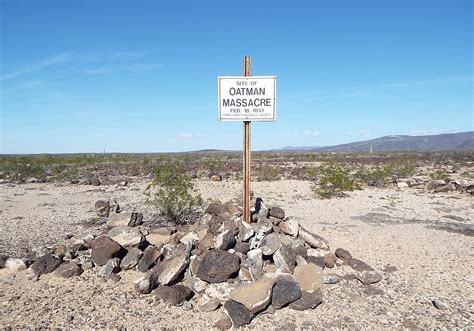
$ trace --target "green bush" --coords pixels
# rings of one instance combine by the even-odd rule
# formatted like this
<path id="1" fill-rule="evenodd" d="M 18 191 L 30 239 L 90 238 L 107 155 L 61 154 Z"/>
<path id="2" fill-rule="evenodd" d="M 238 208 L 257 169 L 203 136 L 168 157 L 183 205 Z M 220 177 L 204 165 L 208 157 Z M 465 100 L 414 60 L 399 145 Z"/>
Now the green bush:
<path id="1" fill-rule="evenodd" d="M 172 163 L 168 163 L 160 166 L 154 169 L 154 180 L 147 188 L 146 193 L 149 197 L 148 201 L 154 205 L 158 210 L 160 215 L 169 221 L 179 224 L 192 222 L 198 208 L 202 206 L 203 201 L 200 195 L 195 192 L 191 179 L 180 165 Z"/>
<path id="2" fill-rule="evenodd" d="M 257 181 L 275 181 L 280 179 L 283 174 L 283 170 L 281 167 L 268 164 L 264 164 L 256 167 L 254 171 L 255 176 Z"/>
<path id="3" fill-rule="evenodd" d="M 449 178 L 449 176 L 446 172 L 445 170 L 439 169 L 434 172 L 435 173 L 430 173 L 429 175 L 431 179 L 436 180 L 445 180 Z"/>
<path id="4" fill-rule="evenodd" d="M 320 173 L 319 181 L 319 185 L 313 184 L 312 191 L 322 198 L 330 198 L 336 196 L 344 196 L 344 192 L 360 189 L 360 187 L 356 179 L 351 174 L 348 166 L 331 162 L 321 165 L 319 169 Z"/>
<path id="5" fill-rule="evenodd" d="M 361 168 L 355 173 L 355 177 L 369 186 L 383 187 L 391 180 L 393 168 L 389 165 L 385 165 L 383 166 L 378 166 L 371 168 Z"/>

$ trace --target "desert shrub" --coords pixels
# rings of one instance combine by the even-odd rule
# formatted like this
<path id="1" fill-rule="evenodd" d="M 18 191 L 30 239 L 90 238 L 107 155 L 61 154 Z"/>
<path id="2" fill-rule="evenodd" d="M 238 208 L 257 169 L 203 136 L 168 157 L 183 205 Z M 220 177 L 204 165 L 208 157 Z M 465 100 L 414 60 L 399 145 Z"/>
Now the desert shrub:
<path id="1" fill-rule="evenodd" d="M 300 180 L 309 180 L 313 181 L 317 180 L 317 179 L 319 175 L 319 168 L 317 167 L 305 167 L 299 168 L 295 167 L 291 172 L 292 177 L 294 177 Z"/>
<path id="2" fill-rule="evenodd" d="M 254 173 L 257 181 L 273 181 L 281 179 L 282 173 L 283 175 L 283 170 L 281 167 L 268 164 L 258 165 L 254 170 Z"/>
<path id="3" fill-rule="evenodd" d="M 382 187 L 386 185 L 391 179 L 392 175 L 392 167 L 388 165 L 384 165 L 382 166 L 378 166 L 370 168 L 365 168 L 363 167 L 356 171 L 355 177 L 364 183 L 369 186 Z"/>
<path id="4" fill-rule="evenodd" d="M 463 177 L 471 179 L 474 179 L 474 171 L 465 171 L 461 173 L 460 176 Z"/>
<path id="5" fill-rule="evenodd" d="M 434 180 L 445 180 L 449 178 L 449 176 L 445 170 L 441 169 L 438 169 L 434 172 L 429 174 L 430 178 Z"/>
<path id="6" fill-rule="evenodd" d="M 180 224 L 187 222 L 192 222 L 198 208 L 202 206 L 203 201 L 200 195 L 195 192 L 191 179 L 186 173 L 184 169 L 179 165 L 175 163 L 166 163 L 154 169 L 154 178 L 152 182 L 147 188 L 146 193 L 149 197 L 148 201 L 158 209 L 160 215 L 168 221 Z"/>
<path id="7" fill-rule="evenodd" d="M 319 185 L 313 183 L 312 191 L 320 197 L 323 198 L 330 198 L 336 196 L 344 196 L 344 192 L 360 189 L 360 187 L 356 179 L 351 174 L 350 168 L 346 165 L 330 162 L 320 166 L 319 170 L 320 174 L 319 179 Z"/>

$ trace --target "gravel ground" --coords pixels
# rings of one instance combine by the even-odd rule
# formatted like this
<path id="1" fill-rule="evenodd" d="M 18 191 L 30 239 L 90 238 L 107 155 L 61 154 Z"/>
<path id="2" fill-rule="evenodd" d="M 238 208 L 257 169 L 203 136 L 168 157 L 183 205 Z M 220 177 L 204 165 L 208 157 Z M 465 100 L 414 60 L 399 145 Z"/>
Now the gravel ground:
<path id="1" fill-rule="evenodd" d="M 324 273 L 345 276 L 341 283 L 323 287 L 324 303 L 312 311 L 298 312 L 285 308 L 273 314 L 258 315 L 249 328 L 267 329 L 322 328 L 474 328 L 474 269 L 472 223 L 473 198 L 457 192 L 435 194 L 415 189 L 367 189 L 350 193 L 350 197 L 327 200 L 313 199 L 308 182 L 284 180 L 273 182 L 258 182 L 253 184 L 254 195 L 262 197 L 266 205 L 277 205 L 284 208 L 288 216 L 297 218 L 303 226 L 329 240 L 333 249 L 342 247 L 350 251 L 353 256 L 366 262 L 382 274 L 382 281 L 373 285 L 364 285 L 350 277 L 352 271 L 345 267 L 325 269 Z M 98 277 L 96 271 L 90 270 L 77 277 L 66 280 L 46 275 L 33 282 L 30 270 L 15 273 L 0 269 L 0 327 L 117 328 L 121 327 L 154 328 L 185 328 L 210 329 L 221 312 L 204 313 L 194 309 L 187 311 L 159 303 L 152 294 L 140 296 L 133 291 L 132 283 L 140 274 L 130 271 L 122 274 L 122 280 L 117 283 Z M 116 199 L 124 210 L 143 211 L 145 220 L 152 219 L 153 210 L 145 202 L 143 191 L 147 184 L 147 180 L 138 180 L 127 187 L 47 184 L 2 185 L 0 192 L 0 254 L 21 257 L 35 247 L 73 241 L 89 233 L 97 233 L 99 228 L 85 225 L 84 220 L 90 220 L 94 215 L 94 201 L 101 199 Z M 218 182 L 198 181 L 196 186 L 206 200 L 218 197 L 222 202 L 238 196 L 241 188 L 239 182 Z M 446 302 L 447 308 L 437 309 L 432 303 L 432 299 Z"/>

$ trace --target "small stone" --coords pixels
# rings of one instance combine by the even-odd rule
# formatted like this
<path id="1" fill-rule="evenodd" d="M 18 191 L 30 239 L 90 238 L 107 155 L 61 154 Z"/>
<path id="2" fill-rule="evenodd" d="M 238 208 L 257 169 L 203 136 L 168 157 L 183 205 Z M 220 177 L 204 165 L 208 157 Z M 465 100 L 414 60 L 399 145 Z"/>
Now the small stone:
<path id="1" fill-rule="evenodd" d="M 117 283 L 121 280 L 121 279 L 120 275 L 116 274 L 117 273 L 113 273 L 109 275 L 108 278 L 113 281 Z"/>
<path id="2" fill-rule="evenodd" d="M 313 309 L 317 307 L 318 305 L 322 303 L 322 294 L 321 290 L 317 290 L 316 292 L 311 293 L 304 291 L 302 291 L 302 293 L 301 297 L 297 300 L 291 303 L 290 302 L 289 308 L 295 310 L 301 311 L 309 309 Z"/>
<path id="3" fill-rule="evenodd" d="M 267 256 L 272 255 L 280 248 L 281 244 L 280 238 L 278 234 L 276 233 L 272 233 L 263 238 L 260 247 L 262 250 L 263 255 Z"/>
<path id="4" fill-rule="evenodd" d="M 143 222 L 143 215 L 142 213 L 134 212 L 120 212 L 122 213 L 117 213 L 111 214 L 106 224 L 110 227 L 115 227 L 124 226 L 133 227 L 141 225 Z"/>
<path id="5" fill-rule="evenodd" d="M 250 324 L 254 315 L 253 315 L 251 311 L 247 309 L 244 305 L 233 300 L 228 300 L 224 305 L 224 310 L 231 320 L 234 327 L 238 327 Z"/>
<path id="6" fill-rule="evenodd" d="M 109 215 L 110 209 L 110 205 L 109 201 L 100 200 L 95 203 L 95 207 L 96 215 L 99 217 L 108 217 Z"/>
<path id="7" fill-rule="evenodd" d="M 353 258 L 352 257 L 350 253 L 350 252 L 342 248 L 337 248 L 335 252 L 336 257 L 346 262 Z"/>
<path id="8" fill-rule="evenodd" d="M 260 278 L 260 279 L 250 283 L 242 285 L 230 293 L 229 297 L 233 300 L 242 304 L 253 313 L 256 313 L 266 308 L 270 301 L 272 294 L 272 288 L 276 280 L 265 277 Z"/>
<path id="9" fill-rule="evenodd" d="M 64 278 L 68 278 L 81 275 L 83 271 L 83 269 L 74 262 L 73 263 L 72 261 L 65 264 L 61 265 L 54 271 L 54 275 L 60 277 Z"/>
<path id="10" fill-rule="evenodd" d="M 302 239 L 309 245 L 314 248 L 320 248 L 324 250 L 329 250 L 330 248 L 329 244 L 327 240 L 319 236 L 308 231 L 302 227 L 300 225 L 298 236 Z"/>
<path id="11" fill-rule="evenodd" d="M 239 271 L 239 279 L 242 281 L 250 281 L 254 280 L 251 273 L 247 268 L 241 267 Z"/>
<path id="12" fill-rule="evenodd" d="M 308 264 L 296 267 L 294 271 L 294 276 L 297 282 L 299 283 L 301 290 L 312 293 L 318 290 L 322 287 L 323 283 L 322 276 L 322 268 L 312 263 L 308 263 Z"/>
<path id="13" fill-rule="evenodd" d="M 143 255 L 139 262 L 137 266 L 137 270 L 140 272 L 145 272 L 149 270 L 156 262 L 160 257 L 162 253 L 153 246 L 151 245 L 144 250 Z"/>
<path id="14" fill-rule="evenodd" d="M 5 268 L 5 264 L 8 258 L 6 255 L 0 255 L 0 269 L 1 269 Z"/>
<path id="15" fill-rule="evenodd" d="M 269 216 L 270 216 L 283 220 L 285 217 L 285 213 L 283 209 L 279 207 L 271 207 L 269 210 Z"/>
<path id="16" fill-rule="evenodd" d="M 216 310 L 221 304 L 222 303 L 218 300 L 214 298 L 210 298 L 205 301 L 206 302 L 201 303 L 198 307 L 199 310 L 203 312 L 211 312 Z"/>
<path id="17" fill-rule="evenodd" d="M 158 286 L 158 280 L 159 272 L 157 267 L 153 268 L 155 269 L 150 270 L 142 277 L 134 281 L 134 290 L 141 294 L 149 294 L 152 290 Z"/>
<path id="18" fill-rule="evenodd" d="M 100 186 L 101 184 L 101 183 L 100 179 L 94 178 L 93 178 L 90 183 L 90 185 L 95 186 Z"/>
<path id="19" fill-rule="evenodd" d="M 431 301 L 434 306 L 435 307 L 440 310 L 448 309 L 449 307 L 449 305 L 442 299 L 435 299 Z"/>
<path id="20" fill-rule="evenodd" d="M 176 306 L 180 305 L 187 300 L 189 300 L 193 295 L 193 291 L 187 287 L 182 285 L 175 285 L 171 286 L 160 286 L 154 291 L 159 299 L 171 305 Z"/>
<path id="21" fill-rule="evenodd" d="M 14 258 L 8 258 L 5 262 L 5 268 L 8 269 L 15 271 L 18 271 L 27 269 L 27 267 L 24 261 L 20 259 Z"/>
<path id="22" fill-rule="evenodd" d="M 106 264 L 109 259 L 116 257 L 122 252 L 122 247 L 118 243 L 107 236 L 104 235 L 97 238 L 92 241 L 92 248 L 91 255 L 93 262 L 97 265 L 101 266 Z"/>
<path id="23" fill-rule="evenodd" d="M 336 255 L 332 253 L 329 253 L 325 255 L 324 260 L 325 266 L 328 268 L 333 268 L 335 264 L 336 260 Z"/>
<path id="24" fill-rule="evenodd" d="M 348 267 L 349 266 L 356 271 L 362 272 L 363 271 L 371 271 L 374 269 L 371 267 L 366 263 L 360 260 L 353 258 L 351 258 L 347 263 Z"/>
<path id="25" fill-rule="evenodd" d="M 358 272 L 355 276 L 356 280 L 357 279 L 364 284 L 368 285 L 373 284 L 378 282 L 382 279 L 381 275 L 377 272 L 372 270 L 363 270 L 365 271 Z"/>
<path id="26" fill-rule="evenodd" d="M 84 271 L 85 270 L 89 270 L 93 268 L 95 266 L 93 261 L 91 260 L 93 259 L 87 258 L 81 263 L 81 266 Z"/>
<path id="27" fill-rule="evenodd" d="M 125 256 L 121 262 L 120 266 L 122 270 L 128 270 L 133 268 L 138 264 L 140 260 L 143 255 L 143 253 L 140 249 L 136 248 L 132 248 Z"/>
<path id="28" fill-rule="evenodd" d="M 158 278 L 158 282 L 162 285 L 168 285 L 173 282 L 174 282 L 182 275 L 184 271 L 187 267 L 189 263 L 189 259 L 184 255 L 180 255 L 182 256 L 177 256 L 169 260 L 164 261 L 160 264 L 163 264 L 161 273 Z"/>
<path id="29" fill-rule="evenodd" d="M 222 176 L 220 175 L 213 175 L 210 177 L 211 181 L 222 181 Z"/>
<path id="30" fill-rule="evenodd" d="M 237 274 L 240 268 L 240 261 L 239 257 L 235 255 L 222 250 L 214 249 L 206 252 L 198 268 L 197 275 L 201 280 L 212 283 L 224 282 L 233 277 Z"/>
<path id="31" fill-rule="evenodd" d="M 232 322 L 229 316 L 225 315 L 219 319 L 219 320 L 214 323 L 214 327 L 221 330 L 226 330 L 231 328 L 232 326 Z"/>
<path id="32" fill-rule="evenodd" d="M 35 275 L 40 275 L 47 274 L 52 272 L 58 267 L 59 267 L 61 261 L 57 258 L 52 255 L 47 254 L 49 255 L 46 255 L 42 256 L 35 261 L 30 267 L 33 271 Z"/>
<path id="33" fill-rule="evenodd" d="M 193 277 L 186 277 L 182 284 L 190 288 L 193 292 L 198 293 L 204 292 L 208 285 L 209 284 L 197 278 Z"/>
<path id="34" fill-rule="evenodd" d="M 108 236 L 115 241 L 120 245 L 124 247 L 135 247 L 139 245 L 144 241 L 144 237 L 138 228 L 123 226 L 113 227 L 108 233 Z"/>
<path id="35" fill-rule="evenodd" d="M 278 227 L 282 233 L 295 237 L 298 235 L 299 231 L 299 224 L 297 220 L 293 219 L 288 219 L 290 220 L 283 221 L 278 224 Z"/>
<path id="36" fill-rule="evenodd" d="M 340 282 L 341 281 L 341 277 L 337 275 L 323 274 L 323 283 L 326 284 L 335 284 Z"/>
<path id="37" fill-rule="evenodd" d="M 289 277 L 287 278 L 280 277 L 275 284 L 273 288 L 272 297 L 272 306 L 277 309 L 280 309 L 294 301 L 300 299 L 302 292 L 298 284 L 295 280 L 291 280 Z"/>
<path id="38" fill-rule="evenodd" d="M 263 273 L 262 271 L 263 269 L 263 254 L 261 249 L 259 248 L 255 248 L 257 249 L 250 250 L 247 254 L 247 259 L 244 260 L 241 265 L 249 270 L 251 275 L 252 279 L 255 280 L 261 277 Z"/>
<path id="39" fill-rule="evenodd" d="M 114 274 L 120 272 L 120 259 L 118 258 L 112 258 L 103 266 L 101 270 L 102 274 L 106 276 L 111 276 L 109 275 Z"/>

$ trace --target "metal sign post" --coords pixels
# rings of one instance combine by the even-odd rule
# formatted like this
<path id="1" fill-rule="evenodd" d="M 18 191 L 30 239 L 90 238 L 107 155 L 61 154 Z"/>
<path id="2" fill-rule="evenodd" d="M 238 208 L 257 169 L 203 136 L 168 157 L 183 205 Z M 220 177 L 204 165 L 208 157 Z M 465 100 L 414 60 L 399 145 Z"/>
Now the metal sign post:
<path id="1" fill-rule="evenodd" d="M 218 117 L 220 121 L 243 121 L 243 211 L 243 220 L 248 223 L 251 223 L 250 200 L 250 168 L 251 158 L 250 137 L 251 121 L 275 121 L 276 113 L 276 76 L 251 76 L 251 60 L 250 56 L 244 56 L 244 76 L 222 76 L 218 77 Z"/>
<path id="2" fill-rule="evenodd" d="M 251 167 L 251 158 L 250 137 L 251 121 L 244 121 L 243 127 L 244 127 L 243 157 L 243 220 L 247 223 L 251 223 L 250 206 L 250 179 L 251 175 L 250 171 Z M 244 56 L 244 76 L 247 77 L 251 76 L 251 60 L 250 56 Z"/>

